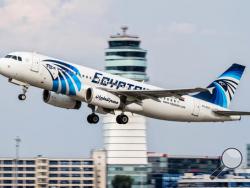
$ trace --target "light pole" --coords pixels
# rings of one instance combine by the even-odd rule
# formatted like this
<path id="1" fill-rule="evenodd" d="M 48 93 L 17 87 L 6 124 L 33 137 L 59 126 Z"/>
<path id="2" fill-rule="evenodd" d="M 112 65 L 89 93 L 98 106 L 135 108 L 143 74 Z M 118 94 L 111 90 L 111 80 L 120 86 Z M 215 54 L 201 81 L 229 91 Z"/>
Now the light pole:
<path id="1" fill-rule="evenodd" d="M 19 149 L 21 140 L 20 137 L 17 136 L 15 139 L 15 144 L 16 142 L 15 149 L 16 147 L 15 160 L 15 177 L 14 188 L 17 188 L 18 186 L 18 167 L 19 153 Z"/>

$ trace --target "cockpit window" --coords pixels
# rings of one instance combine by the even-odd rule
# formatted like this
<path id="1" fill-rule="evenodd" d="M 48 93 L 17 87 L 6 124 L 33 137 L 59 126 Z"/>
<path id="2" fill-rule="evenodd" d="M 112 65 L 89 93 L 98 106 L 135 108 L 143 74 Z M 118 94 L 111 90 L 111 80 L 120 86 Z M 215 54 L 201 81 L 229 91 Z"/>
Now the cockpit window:
<path id="1" fill-rule="evenodd" d="M 13 56 L 9 55 L 6 55 L 5 58 L 11 58 Z"/>
<path id="2" fill-rule="evenodd" d="M 11 58 L 15 60 L 22 61 L 22 57 L 13 55 L 6 55 L 5 58 Z"/>

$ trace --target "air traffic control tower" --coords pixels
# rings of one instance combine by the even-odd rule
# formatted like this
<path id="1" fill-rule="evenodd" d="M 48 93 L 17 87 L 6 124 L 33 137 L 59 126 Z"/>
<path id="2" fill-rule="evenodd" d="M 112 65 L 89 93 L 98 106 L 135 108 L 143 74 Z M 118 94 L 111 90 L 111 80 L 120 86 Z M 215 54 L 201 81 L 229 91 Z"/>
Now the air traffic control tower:
<path id="1" fill-rule="evenodd" d="M 146 122 L 145 117 L 130 113 L 126 113 L 129 118 L 128 124 L 122 125 L 116 123 L 116 116 L 114 115 L 106 115 L 103 121 L 104 147 L 106 151 L 107 163 L 107 187 L 112 187 L 111 184 L 112 180 L 115 175 L 127 175 L 132 177 L 134 181 L 133 188 L 142 186 L 146 188 L 147 176 L 147 153 L 146 130 Z M 122 27 L 122 33 L 110 36 L 108 43 L 108 47 L 105 52 L 106 72 L 142 82 L 149 80 L 146 74 L 147 63 L 146 65 L 146 50 L 140 48 L 140 37 L 127 34 L 127 27 Z M 117 112 L 116 115 L 121 113 Z"/>

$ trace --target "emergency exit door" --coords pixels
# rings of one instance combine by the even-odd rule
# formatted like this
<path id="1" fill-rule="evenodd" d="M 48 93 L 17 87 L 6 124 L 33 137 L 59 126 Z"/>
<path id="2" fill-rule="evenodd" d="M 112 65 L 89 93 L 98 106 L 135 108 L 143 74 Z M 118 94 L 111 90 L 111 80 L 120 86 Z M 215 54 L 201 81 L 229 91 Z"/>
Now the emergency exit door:
<path id="1" fill-rule="evenodd" d="M 194 101 L 194 107 L 192 115 L 195 116 L 199 116 L 200 110 L 201 106 L 200 108 L 200 102 L 198 101 Z"/>

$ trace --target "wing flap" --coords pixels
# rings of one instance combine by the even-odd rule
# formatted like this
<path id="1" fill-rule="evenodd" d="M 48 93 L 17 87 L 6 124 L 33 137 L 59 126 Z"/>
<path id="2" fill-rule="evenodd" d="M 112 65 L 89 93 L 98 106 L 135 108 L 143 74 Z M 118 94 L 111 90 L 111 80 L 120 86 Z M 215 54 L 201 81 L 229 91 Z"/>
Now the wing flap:
<path id="1" fill-rule="evenodd" d="M 214 111 L 214 113 L 221 115 L 227 116 L 238 115 L 250 115 L 250 112 L 240 111 Z"/>

